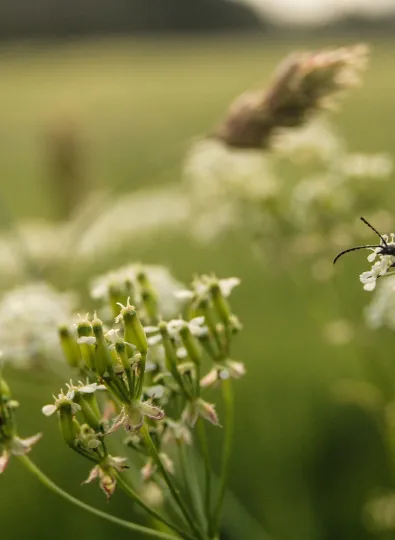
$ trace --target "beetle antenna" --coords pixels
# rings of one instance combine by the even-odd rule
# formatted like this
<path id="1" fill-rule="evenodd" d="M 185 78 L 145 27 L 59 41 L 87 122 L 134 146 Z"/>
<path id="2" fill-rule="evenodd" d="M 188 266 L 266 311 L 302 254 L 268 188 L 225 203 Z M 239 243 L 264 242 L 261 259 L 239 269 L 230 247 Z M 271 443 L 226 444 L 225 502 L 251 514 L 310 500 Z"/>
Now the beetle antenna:
<path id="1" fill-rule="evenodd" d="M 386 246 L 387 248 L 387 243 L 383 236 L 364 218 L 362 217 L 360 217 L 361 221 L 363 222 L 377 234 L 382 241 L 385 247 Z"/>
<path id="2" fill-rule="evenodd" d="M 380 245 L 366 245 L 362 246 L 359 246 L 345 250 L 339 253 L 335 258 L 333 262 L 334 265 L 340 257 L 345 254 L 351 252 L 358 250 L 365 249 L 374 248 L 378 248 L 383 247 Z"/>

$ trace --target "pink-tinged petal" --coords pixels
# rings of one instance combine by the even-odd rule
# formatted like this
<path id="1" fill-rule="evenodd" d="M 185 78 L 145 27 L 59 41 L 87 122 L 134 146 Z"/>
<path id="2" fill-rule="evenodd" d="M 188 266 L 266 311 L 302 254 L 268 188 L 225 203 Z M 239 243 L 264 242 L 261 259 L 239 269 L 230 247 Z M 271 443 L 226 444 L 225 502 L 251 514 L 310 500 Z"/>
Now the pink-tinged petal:
<path id="1" fill-rule="evenodd" d="M 198 417 L 198 413 L 197 408 L 195 403 L 188 402 L 182 414 L 182 421 L 187 423 L 189 426 L 194 427 L 197 421 Z"/>
<path id="2" fill-rule="evenodd" d="M 215 385 L 218 381 L 219 376 L 217 368 L 214 368 L 206 375 L 201 379 L 200 384 L 201 388 L 206 388 Z"/>
<path id="3" fill-rule="evenodd" d="M 116 482 L 115 478 L 114 478 L 108 474 L 102 473 L 100 477 L 99 483 L 100 487 L 105 494 L 108 501 L 114 492 L 116 487 Z"/>
<path id="4" fill-rule="evenodd" d="M 243 363 L 231 360 L 227 360 L 226 364 L 230 374 L 231 378 L 237 379 L 245 375 L 246 369 L 245 370 L 245 365 Z"/>
<path id="5" fill-rule="evenodd" d="M 148 482 L 152 477 L 156 470 L 156 466 L 155 466 L 152 461 L 150 457 L 147 462 L 141 469 L 141 477 L 143 481 L 144 482 Z"/>
<path id="6" fill-rule="evenodd" d="M 96 466 L 92 468 L 87 479 L 86 480 L 81 483 L 83 484 L 87 484 L 98 478 L 100 470 L 99 466 Z"/>
<path id="7" fill-rule="evenodd" d="M 146 402 L 142 402 L 139 407 L 142 414 L 152 419 L 156 420 L 160 420 L 164 418 L 165 414 L 165 412 L 159 407 L 153 405 L 147 401 Z"/>
<path id="8" fill-rule="evenodd" d="M 215 410 L 215 405 L 204 401 L 205 400 L 199 399 L 196 404 L 198 413 L 201 417 L 207 420 L 214 425 L 219 426 L 219 420 L 217 414 Z"/>
<path id="9" fill-rule="evenodd" d="M 121 472 L 129 468 L 127 464 L 127 458 L 119 457 L 109 456 L 107 457 L 107 461 L 108 467 L 113 467 L 116 471 Z"/>
<path id="10" fill-rule="evenodd" d="M 126 419 L 125 413 L 122 409 L 122 411 L 115 419 L 113 423 L 107 431 L 106 434 L 109 434 L 114 432 L 118 430 L 121 426 L 125 425 Z"/>
<path id="11" fill-rule="evenodd" d="M 33 446 L 42 438 L 42 433 L 38 433 L 28 438 L 22 439 L 20 439 L 20 440 L 22 444 L 25 449 L 25 453 L 27 453 L 31 451 Z"/>
<path id="12" fill-rule="evenodd" d="M 10 459 L 10 454 L 8 451 L 4 450 L 2 454 L 0 456 L 0 474 L 3 473 L 7 466 Z"/>

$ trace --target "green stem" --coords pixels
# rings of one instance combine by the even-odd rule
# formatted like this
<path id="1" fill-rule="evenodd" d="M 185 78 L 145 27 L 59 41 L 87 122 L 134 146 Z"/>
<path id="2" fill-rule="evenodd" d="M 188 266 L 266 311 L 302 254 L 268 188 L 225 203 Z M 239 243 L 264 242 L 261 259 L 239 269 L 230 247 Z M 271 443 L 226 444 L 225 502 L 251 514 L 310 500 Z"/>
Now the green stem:
<path id="1" fill-rule="evenodd" d="M 205 427 L 204 422 L 200 417 L 197 422 L 197 427 L 199 440 L 203 458 L 205 474 L 205 493 L 204 502 L 206 518 L 208 523 L 212 522 L 211 521 L 211 468 L 208 445 Z"/>
<path id="2" fill-rule="evenodd" d="M 204 513 L 202 506 L 201 495 L 199 485 L 194 467 L 194 459 L 187 455 L 187 451 L 186 444 L 182 441 L 178 440 L 177 444 L 179 452 L 179 459 L 185 487 L 187 490 L 189 487 L 189 494 L 196 519 L 197 519 L 200 529 L 205 531 L 206 527 Z"/>
<path id="3" fill-rule="evenodd" d="M 158 538 L 164 540 L 177 540 L 176 536 L 160 532 L 116 517 L 101 511 L 83 502 L 67 493 L 46 476 L 25 454 L 21 456 L 17 456 L 21 462 L 43 485 L 69 502 L 82 509 L 108 521 L 138 533 L 144 534 L 153 538 Z"/>
<path id="4" fill-rule="evenodd" d="M 114 475 L 119 485 L 128 496 L 154 518 L 159 521 L 163 523 L 168 527 L 176 532 L 183 538 L 189 539 L 193 540 L 191 536 L 159 514 L 144 502 L 134 490 L 125 481 L 120 474 L 114 474 Z"/>
<path id="5" fill-rule="evenodd" d="M 190 514 L 188 509 L 181 497 L 179 492 L 175 486 L 169 474 L 166 470 L 162 462 L 150 435 L 146 423 L 143 423 L 140 432 L 147 447 L 171 493 L 174 499 L 177 503 L 189 526 L 197 538 L 205 540 L 204 537 L 196 526 L 193 519 Z"/>
<path id="6" fill-rule="evenodd" d="M 213 516 L 212 527 L 211 532 L 218 534 L 219 533 L 222 511 L 223 504 L 226 491 L 230 467 L 230 462 L 232 447 L 234 420 L 234 405 L 232 384 L 231 379 L 223 380 L 222 387 L 225 410 L 225 428 L 223 453 L 222 462 L 222 469 L 220 479 L 219 493 Z"/>
<path id="7" fill-rule="evenodd" d="M 138 379 L 136 394 L 136 399 L 138 399 L 141 397 L 144 386 L 145 371 L 146 367 L 146 363 L 147 353 L 142 351 L 141 355 L 140 368 L 140 375 Z"/>

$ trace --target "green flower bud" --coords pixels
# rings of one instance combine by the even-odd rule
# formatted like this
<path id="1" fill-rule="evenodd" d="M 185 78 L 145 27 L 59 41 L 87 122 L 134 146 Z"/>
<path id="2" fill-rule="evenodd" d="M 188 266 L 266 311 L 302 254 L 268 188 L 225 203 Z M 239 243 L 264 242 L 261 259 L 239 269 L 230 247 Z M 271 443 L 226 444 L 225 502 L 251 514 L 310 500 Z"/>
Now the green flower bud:
<path id="1" fill-rule="evenodd" d="M 179 333 L 184 346 L 187 351 L 189 358 L 196 364 L 200 364 L 201 360 L 201 352 L 198 343 L 196 339 L 192 334 L 187 324 L 185 326 L 181 327 Z"/>
<path id="2" fill-rule="evenodd" d="M 88 320 L 84 320 L 79 322 L 77 326 L 78 342 L 83 360 L 85 364 L 90 371 L 94 370 L 94 353 L 95 349 L 94 345 L 90 344 L 86 338 L 90 338 L 93 337 L 93 332 L 91 324 Z"/>
<path id="3" fill-rule="evenodd" d="M 92 394 L 83 394 L 85 395 L 78 394 L 78 398 L 77 403 L 81 406 L 81 411 L 84 417 L 87 424 L 96 432 L 102 431 L 102 425 L 100 419 L 100 412 L 97 403 L 96 397 Z"/>
<path id="4" fill-rule="evenodd" d="M 148 342 L 143 327 L 135 309 L 134 306 L 131 306 L 128 299 L 127 305 L 122 307 L 119 320 L 122 319 L 124 324 L 124 331 L 125 329 L 124 337 L 125 341 L 136 345 L 137 349 L 144 354 L 148 351 Z"/>
<path id="5" fill-rule="evenodd" d="M 162 337 L 162 343 L 165 351 L 166 369 L 172 373 L 175 367 L 177 370 L 178 359 L 176 354 L 176 350 L 173 343 L 168 331 L 166 322 L 163 321 L 159 323 L 159 330 Z"/>
<path id="6" fill-rule="evenodd" d="M 65 441 L 70 447 L 74 447 L 76 439 L 79 433 L 80 429 L 79 423 L 74 417 L 72 410 L 72 407 L 70 403 L 64 403 L 59 406 L 58 409 L 60 428 L 62 435 Z"/>
<path id="7" fill-rule="evenodd" d="M 5 380 L 3 379 L 1 375 L 0 376 L 0 405 L 4 403 L 7 403 L 11 398 L 11 392 L 9 387 Z"/>
<path id="8" fill-rule="evenodd" d="M 17 402 L 11 400 L 11 392 L 9 387 L 5 381 L 0 374 L 0 444 L 5 441 L 10 440 L 16 435 L 16 422 L 15 418 L 14 409 L 18 406 Z"/>
<path id="9" fill-rule="evenodd" d="M 231 312 L 229 304 L 224 295 L 222 294 L 220 286 L 218 282 L 214 281 L 210 287 L 211 296 L 213 301 L 214 307 L 220 320 L 226 325 L 230 324 L 229 323 L 229 319 L 231 315 Z"/>
<path id="10" fill-rule="evenodd" d="M 60 340 L 64 355 L 70 367 L 77 368 L 81 363 L 82 359 L 80 350 L 75 340 L 67 326 L 61 326 L 59 329 L 59 334 Z"/>
<path id="11" fill-rule="evenodd" d="M 125 371 L 130 370 L 131 366 L 130 367 L 130 362 L 128 356 L 126 352 L 126 346 L 124 342 L 119 342 L 115 344 L 115 348 L 121 362 L 125 370 Z"/>
<path id="12" fill-rule="evenodd" d="M 92 322 L 92 327 L 94 335 L 96 339 L 96 347 L 94 359 L 94 365 L 95 369 L 99 376 L 103 376 L 106 371 L 112 371 L 112 361 L 109 349 L 103 333 L 103 325 L 102 321 L 95 316 L 94 320 Z"/>

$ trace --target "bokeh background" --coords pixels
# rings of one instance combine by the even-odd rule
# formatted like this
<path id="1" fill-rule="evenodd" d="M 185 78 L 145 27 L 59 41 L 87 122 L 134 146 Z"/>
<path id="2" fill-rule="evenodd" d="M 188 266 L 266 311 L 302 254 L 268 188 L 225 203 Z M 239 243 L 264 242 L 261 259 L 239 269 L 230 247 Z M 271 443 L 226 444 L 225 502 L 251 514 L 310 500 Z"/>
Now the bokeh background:
<path id="1" fill-rule="evenodd" d="M 220 0 L 98 0 L 94 1 L 0 0 L 0 225 L 5 230 L 26 219 L 59 220 L 67 217 L 76 201 L 95 189 L 121 193 L 173 183 L 180 177 L 182 162 L 190 140 L 213 127 L 234 97 L 247 88 L 268 82 L 276 65 L 290 51 L 364 41 L 372 46 L 372 64 L 363 86 L 346 101 L 334 120 L 352 150 L 395 153 L 395 74 L 393 66 L 395 2 L 362 2 L 253 0 L 243 3 Z M 330 391 L 334 382 L 344 377 L 364 377 L 363 354 L 393 355 L 392 333 L 366 333 L 363 343 L 354 342 L 336 348 L 323 339 L 322 326 L 341 311 L 359 322 L 366 298 L 357 280 L 363 256 L 348 261 L 330 283 L 315 282 L 301 265 L 298 270 L 298 284 L 255 257 L 244 235 L 235 232 L 203 246 L 181 230 L 170 235 L 156 234 L 99 262 L 97 270 L 106 270 L 128 261 L 167 264 L 179 279 L 187 282 L 194 272 L 215 272 L 220 276 L 237 275 L 243 283 L 234 295 L 235 310 L 245 325 L 236 347 L 236 356 L 247 364 L 248 375 L 237 384 L 236 434 L 230 487 L 238 503 L 228 498 L 225 515 L 227 539 L 258 540 L 263 537 L 252 524 L 259 522 L 275 540 L 362 540 L 394 537 L 368 533 L 361 520 L 361 506 L 379 485 L 391 487 L 388 481 L 390 464 L 373 421 L 356 406 L 336 404 Z M 0 480 L 0 534 L 9 540 L 66 538 L 125 539 L 131 535 L 68 506 L 43 488 L 14 461 Z M 6 374 L 21 405 L 19 413 L 20 433 L 29 435 L 45 428 L 45 438 L 33 451 L 37 463 L 64 488 L 87 501 L 125 517 L 135 516 L 128 501 L 118 492 L 108 506 L 96 488 L 79 486 L 87 474 L 87 466 L 62 444 L 55 421 L 43 419 L 40 409 L 60 386 L 59 376 L 42 370 L 17 371 L 9 367 Z M 70 145 L 76 143 L 75 185 L 71 199 L 53 157 L 53 141 L 72 132 Z M 67 283 L 86 295 L 83 278 L 74 279 L 71 271 Z M 392 181 L 383 193 L 383 207 L 391 209 Z M 50 276 L 61 288 L 65 276 Z M 214 454 L 217 433 L 210 431 Z"/>

